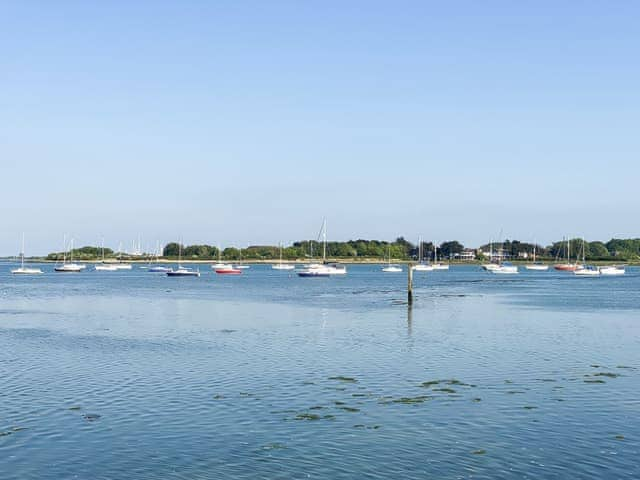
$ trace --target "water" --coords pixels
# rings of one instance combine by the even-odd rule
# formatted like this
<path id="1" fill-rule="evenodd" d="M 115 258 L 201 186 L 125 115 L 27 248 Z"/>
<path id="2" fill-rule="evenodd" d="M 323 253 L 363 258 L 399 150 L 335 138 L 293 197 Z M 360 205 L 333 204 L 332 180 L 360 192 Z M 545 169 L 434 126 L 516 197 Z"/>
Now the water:
<path id="1" fill-rule="evenodd" d="M 481 272 L 475 267 L 453 267 L 449 272 L 415 273 L 416 303 L 410 311 L 406 305 L 406 274 L 382 274 L 376 266 L 352 266 L 346 278 L 308 279 L 256 265 L 239 277 L 214 276 L 203 265 L 201 278 L 172 278 L 144 271 L 53 274 L 49 265 L 42 277 L 12 277 L 9 265 L 0 265 L 0 471 L 3 479 L 101 479 L 408 478 L 639 478 L 640 362 L 640 271 L 633 269 L 620 278 L 583 278 L 552 272 L 500 277 Z"/>

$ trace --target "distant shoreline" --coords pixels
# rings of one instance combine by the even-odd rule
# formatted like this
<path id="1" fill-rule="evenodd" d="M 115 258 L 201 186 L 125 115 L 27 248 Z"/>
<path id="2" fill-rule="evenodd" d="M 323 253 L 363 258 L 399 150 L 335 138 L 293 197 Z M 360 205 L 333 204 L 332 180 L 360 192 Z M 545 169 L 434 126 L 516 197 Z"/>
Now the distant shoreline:
<path id="1" fill-rule="evenodd" d="M 206 260 L 194 259 L 182 259 L 179 263 L 186 264 L 205 264 L 226 263 L 252 265 L 269 265 L 281 263 L 279 259 L 256 260 L 245 261 L 239 262 L 234 260 L 222 259 L 210 259 Z M 388 263 L 388 260 L 367 258 L 359 259 L 347 258 L 331 258 L 326 260 L 329 263 L 339 263 L 349 265 L 383 265 Z M 178 263 L 178 258 L 173 259 L 161 258 L 150 263 L 148 259 L 124 260 L 122 262 L 112 261 L 106 261 L 105 264 L 112 264 L 123 263 L 139 265 L 156 264 L 173 264 Z M 622 261 L 608 260 L 606 261 L 592 261 L 586 263 L 592 265 L 640 265 L 640 261 Z M 490 262 L 476 260 L 474 261 L 445 261 L 439 262 L 455 266 L 479 266 Z M 283 264 L 299 265 L 313 263 L 321 263 L 322 259 L 297 259 L 295 260 L 282 260 Z M 60 261 L 36 258 L 25 258 L 25 263 L 35 263 L 52 264 L 61 263 Z M 74 263 L 97 264 L 102 264 L 102 259 L 85 260 L 76 259 Z M 400 265 L 417 264 L 417 261 L 392 259 L 391 263 Z M 519 260 L 510 260 L 515 265 L 522 266 L 533 263 L 528 260 L 521 259 Z M 550 261 L 538 260 L 545 264 L 551 266 L 557 263 L 562 263 L 562 260 L 548 260 Z M 19 262 L 19 259 L 11 258 L 3 258 L 2 261 L 9 262 Z"/>

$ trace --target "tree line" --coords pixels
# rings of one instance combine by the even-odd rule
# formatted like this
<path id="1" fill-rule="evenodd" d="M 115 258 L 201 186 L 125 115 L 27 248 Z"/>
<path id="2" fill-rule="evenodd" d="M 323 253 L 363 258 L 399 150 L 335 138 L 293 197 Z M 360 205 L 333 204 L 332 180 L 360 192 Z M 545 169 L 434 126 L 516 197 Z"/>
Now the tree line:
<path id="1" fill-rule="evenodd" d="M 437 257 L 444 259 L 465 252 L 465 247 L 461 242 L 454 240 L 443 242 L 436 246 L 431 242 L 422 242 L 422 248 L 401 236 L 392 241 L 358 239 L 341 242 L 326 242 L 326 258 L 354 259 L 365 258 L 404 260 L 433 260 L 437 250 Z M 325 246 L 321 242 L 314 240 L 302 240 L 281 248 L 277 246 L 250 246 L 246 248 L 227 247 L 220 251 L 218 247 L 206 244 L 190 245 L 181 245 L 175 242 L 167 243 L 162 252 L 162 257 L 169 259 L 177 259 L 180 253 L 184 260 L 214 260 L 219 258 L 228 261 L 253 260 L 278 260 L 282 250 L 282 258 L 288 260 L 322 258 Z M 562 259 L 567 257 L 567 240 L 561 240 L 546 246 L 515 240 L 507 240 L 499 243 L 487 243 L 474 250 L 478 259 L 488 258 L 490 251 L 503 253 L 510 258 L 523 258 L 525 253 L 530 258 L 535 248 L 537 257 L 545 260 Z M 588 260 L 621 260 L 630 261 L 640 259 L 640 239 L 612 239 L 607 242 L 598 241 L 584 242 L 584 257 Z M 86 246 L 65 253 L 68 259 L 71 255 L 78 260 L 94 260 L 102 258 L 102 247 Z M 570 254 L 573 259 L 582 257 L 583 239 L 570 239 Z M 110 259 L 118 258 L 129 259 L 127 255 L 116 252 L 109 248 L 104 248 L 105 258 Z M 63 260 L 63 251 L 48 254 L 47 260 Z M 423 258 L 418 258 L 421 249 Z"/>

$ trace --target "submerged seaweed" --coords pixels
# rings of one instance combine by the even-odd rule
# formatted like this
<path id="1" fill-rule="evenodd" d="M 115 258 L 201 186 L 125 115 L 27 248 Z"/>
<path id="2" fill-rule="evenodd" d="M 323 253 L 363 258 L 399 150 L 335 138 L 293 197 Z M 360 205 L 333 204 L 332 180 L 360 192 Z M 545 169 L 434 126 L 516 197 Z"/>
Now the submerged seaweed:
<path id="1" fill-rule="evenodd" d="M 340 376 L 335 376 L 331 377 L 328 377 L 329 380 L 336 380 L 345 383 L 357 383 L 357 379 L 353 378 L 354 377 Z"/>
<path id="2" fill-rule="evenodd" d="M 320 415 L 309 413 L 300 413 L 293 417 L 297 420 L 320 420 L 322 417 Z"/>
<path id="3" fill-rule="evenodd" d="M 424 403 L 424 402 L 432 399 L 434 397 L 423 395 L 422 396 L 410 397 L 403 397 L 391 400 L 392 403 L 411 404 L 415 404 Z"/>

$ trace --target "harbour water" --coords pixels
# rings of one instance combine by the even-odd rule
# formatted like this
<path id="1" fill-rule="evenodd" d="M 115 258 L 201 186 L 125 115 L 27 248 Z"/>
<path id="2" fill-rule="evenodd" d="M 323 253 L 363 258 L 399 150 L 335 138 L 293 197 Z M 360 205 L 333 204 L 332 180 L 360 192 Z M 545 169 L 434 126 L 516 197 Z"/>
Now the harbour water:
<path id="1" fill-rule="evenodd" d="M 406 306 L 406 273 L 383 274 L 378 266 L 350 266 L 346 277 L 306 279 L 257 265 L 237 277 L 217 276 L 203 265 L 201 278 L 171 278 L 143 270 L 55 274 L 47 264 L 43 276 L 11 277 L 9 265 L 0 265 L 0 471 L 3 479 L 239 479 L 464 478 L 487 479 L 640 478 L 640 269 L 628 268 L 625 277 L 581 278 L 554 272 L 523 273 L 513 276 L 493 276 L 474 267 L 453 267 L 447 272 L 415 273 L 414 308 Z"/>

